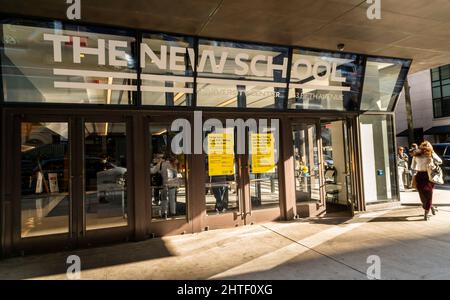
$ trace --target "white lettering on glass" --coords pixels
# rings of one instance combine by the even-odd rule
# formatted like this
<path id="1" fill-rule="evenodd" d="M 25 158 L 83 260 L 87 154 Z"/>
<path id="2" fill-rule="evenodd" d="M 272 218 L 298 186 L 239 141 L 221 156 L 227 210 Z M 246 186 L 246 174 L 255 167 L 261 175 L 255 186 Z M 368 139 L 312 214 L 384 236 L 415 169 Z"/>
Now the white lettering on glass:
<path id="1" fill-rule="evenodd" d="M 97 40 L 98 44 L 98 48 L 83 47 L 81 46 L 80 37 L 74 36 L 73 38 L 72 36 L 73 46 L 73 59 L 74 63 L 81 63 L 81 58 L 82 54 L 97 55 L 98 59 L 98 64 L 101 65 L 105 65 L 105 40 L 103 39 L 99 39 Z"/>
<path id="2" fill-rule="evenodd" d="M 198 60 L 197 73 L 210 72 L 221 75 L 225 70 L 226 63 L 234 63 L 234 67 L 228 68 L 226 71 L 239 76 L 274 77 L 274 72 L 280 72 L 283 79 L 287 77 L 288 57 L 282 57 L 282 63 L 274 63 L 280 61 L 275 56 L 259 54 L 253 56 L 249 53 L 237 52 L 232 60 L 230 53 L 226 51 L 219 52 L 209 48 L 198 53 Z M 127 67 L 126 49 L 129 45 L 127 41 L 97 39 L 97 47 L 87 47 L 86 42 L 82 42 L 85 38 L 74 36 L 47 33 L 43 35 L 44 40 L 52 42 L 53 50 L 53 61 L 62 62 L 62 51 L 67 51 L 68 46 L 63 48 L 64 42 L 72 45 L 73 63 L 80 64 L 84 55 L 96 55 L 98 59 L 98 64 L 103 66 L 107 63 L 111 66 L 122 67 Z M 299 83 L 302 89 L 306 87 L 333 90 L 348 90 L 349 87 L 314 85 L 309 81 L 313 80 L 344 83 L 346 80 L 337 69 L 338 62 L 318 58 L 314 60 L 301 57 L 292 62 L 292 79 L 302 81 L 307 79 L 307 83 Z M 156 66 L 159 70 L 186 71 L 187 65 L 194 66 L 196 61 L 196 54 L 193 48 L 189 48 L 174 46 L 160 45 L 158 49 L 151 49 L 147 43 L 140 43 L 140 65 L 143 69 L 148 65 Z M 175 80 L 189 82 L 179 77 Z M 108 63 L 106 59 L 106 50 L 108 56 Z M 108 49 L 106 49 L 106 41 L 108 45 Z"/>
<path id="3" fill-rule="evenodd" d="M 127 46 L 127 42 L 123 41 L 109 40 L 109 64 L 113 66 L 127 66 L 126 56 L 126 52 L 122 50 L 118 50 L 117 47 L 126 48 Z M 121 58 L 122 59 L 117 59 L 117 58 Z"/>
<path id="4" fill-rule="evenodd" d="M 71 41 L 69 36 L 54 34 L 44 34 L 43 37 L 44 40 L 53 42 L 53 58 L 54 62 L 62 62 L 62 50 L 61 43 L 63 42 L 67 42 Z"/>

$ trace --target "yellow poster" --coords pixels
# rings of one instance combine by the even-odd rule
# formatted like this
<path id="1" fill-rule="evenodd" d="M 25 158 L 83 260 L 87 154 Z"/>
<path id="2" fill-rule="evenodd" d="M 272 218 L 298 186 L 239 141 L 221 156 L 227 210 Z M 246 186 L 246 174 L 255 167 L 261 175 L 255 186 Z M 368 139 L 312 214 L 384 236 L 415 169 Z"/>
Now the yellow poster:
<path id="1" fill-rule="evenodd" d="M 234 142 L 233 135 L 228 133 L 212 133 L 208 135 L 208 172 L 209 176 L 230 175 L 234 175 Z"/>
<path id="2" fill-rule="evenodd" d="M 273 133 L 251 133 L 251 147 L 252 153 L 251 157 L 252 167 L 252 173 L 256 174 L 259 173 L 275 173 L 275 155 L 274 151 L 275 149 L 275 145 Z"/>

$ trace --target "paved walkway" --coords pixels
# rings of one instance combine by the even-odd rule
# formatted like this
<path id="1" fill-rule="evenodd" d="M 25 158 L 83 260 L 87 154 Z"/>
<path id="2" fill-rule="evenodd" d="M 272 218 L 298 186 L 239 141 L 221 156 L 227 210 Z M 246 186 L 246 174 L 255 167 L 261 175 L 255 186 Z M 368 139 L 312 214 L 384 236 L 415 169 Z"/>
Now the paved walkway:
<path id="1" fill-rule="evenodd" d="M 450 185 L 449 184 L 445 185 L 436 186 L 434 190 L 433 197 L 433 201 L 434 205 L 439 206 L 450 206 Z M 405 191 L 407 192 L 402 192 L 400 195 L 402 205 L 415 205 L 415 204 L 419 205 L 421 204 L 418 192 L 410 190 Z"/>
<path id="2" fill-rule="evenodd" d="M 154 239 L 136 243 L 129 243 L 99 248 L 52 254 L 14 258 L 0 261 L 0 279 L 21 279 L 25 278 L 44 279 L 65 279 L 66 266 L 65 262 L 68 255 L 75 254 L 81 257 L 82 279 L 284 279 L 367 279 L 366 271 L 369 266 L 366 259 L 372 255 L 378 255 L 381 260 L 381 279 L 450 279 L 450 207 L 441 207 L 437 215 L 427 222 L 422 220 L 422 211 L 414 206 L 364 213 L 352 219 L 342 218 L 318 218 L 285 222 L 276 222 L 250 226 Z"/>

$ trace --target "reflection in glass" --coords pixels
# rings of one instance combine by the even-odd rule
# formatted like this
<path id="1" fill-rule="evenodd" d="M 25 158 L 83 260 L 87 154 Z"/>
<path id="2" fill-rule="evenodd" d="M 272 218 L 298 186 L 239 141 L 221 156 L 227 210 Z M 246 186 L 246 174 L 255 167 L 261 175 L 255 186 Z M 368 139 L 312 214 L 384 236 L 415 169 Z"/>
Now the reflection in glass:
<path id="1" fill-rule="evenodd" d="M 68 123 L 21 123 L 21 237 L 27 237 L 47 235 L 68 232 L 69 228 L 70 184 L 69 186 L 70 168 Z"/>
<path id="2" fill-rule="evenodd" d="M 320 184 L 319 167 L 318 148 L 316 134 L 316 126 L 313 124 L 299 124 L 293 126 L 294 163 L 296 195 L 296 202 L 320 201 Z"/>
<path id="3" fill-rule="evenodd" d="M 291 80 L 289 85 L 288 108 L 293 109 L 303 109 L 318 110 L 322 109 L 335 110 L 356 110 L 358 105 L 358 97 L 360 86 L 360 78 L 362 71 L 362 60 L 360 56 L 352 54 L 336 53 L 295 49 L 294 48 L 293 53 L 291 75 Z"/>
<path id="4" fill-rule="evenodd" d="M 362 98 L 361 103 L 361 110 L 384 111 L 391 110 L 398 95 L 403 85 L 403 81 L 398 81 L 401 72 L 405 62 L 401 60 L 392 60 L 374 59 L 368 58 L 366 65 Z"/>
<path id="5" fill-rule="evenodd" d="M 128 225 L 127 214 L 127 156 L 126 149 L 127 145 L 126 134 L 126 123 L 107 123 L 85 123 L 85 134 L 84 138 L 85 148 L 84 154 L 85 166 L 85 198 L 86 230 L 123 226 Z"/>
<path id="6" fill-rule="evenodd" d="M 283 109 L 286 92 L 287 82 L 286 78 L 288 49 L 283 47 L 273 47 L 234 42 L 222 42 L 200 39 L 199 44 L 199 60 L 205 63 L 199 63 L 197 83 L 197 105 L 211 107 L 237 107 L 270 108 Z M 212 51 L 212 58 L 206 55 Z"/>
<path id="7" fill-rule="evenodd" d="M 275 140 L 278 135 L 276 134 L 275 129 L 270 128 L 258 133 L 251 133 L 249 138 L 251 146 L 250 163 L 250 188 L 251 206 L 252 210 L 266 208 L 275 207 L 279 205 L 279 192 L 278 169 L 278 141 Z"/>
<path id="8" fill-rule="evenodd" d="M 132 48 L 135 43 L 135 37 L 123 31 L 102 30 L 102 33 L 89 30 L 82 26 L 66 25 L 56 22 L 49 23 L 40 22 L 41 27 L 25 25 L 7 24 L 2 24 L 3 38 L 6 42 L 1 52 L 3 87 L 4 99 L 8 102 L 40 102 L 63 103 L 96 104 L 118 104 L 125 105 L 133 103 L 133 91 L 136 91 L 136 69 Z M 54 56 L 53 41 L 47 37 L 53 35 L 65 40 L 60 43 L 60 61 Z M 109 39 L 126 45 L 115 48 L 119 51 L 115 57 L 109 56 L 110 50 Z M 97 54 L 83 53 L 83 48 L 89 48 Z M 77 45 L 81 50 L 78 56 L 73 55 Z M 100 58 L 99 52 L 104 59 L 104 63 Z M 79 62 L 73 61 L 79 58 Z"/>
<path id="9" fill-rule="evenodd" d="M 208 155 L 205 162 L 206 173 L 205 194 L 205 201 L 206 209 L 208 214 L 219 214 L 239 210 L 239 198 L 237 166 L 237 162 L 235 154 L 236 147 L 234 130 L 231 128 L 215 129 L 205 133 L 207 142 Z"/>
<path id="10" fill-rule="evenodd" d="M 193 38 L 181 37 L 163 34 L 144 34 L 142 42 L 148 46 L 148 50 L 157 57 L 159 66 L 156 64 L 156 60 L 152 59 L 146 52 L 145 59 L 145 66 L 142 70 L 141 78 L 142 80 L 142 104 L 147 105 L 182 106 L 188 106 L 192 105 L 193 89 L 194 84 L 193 71 L 193 62 L 195 59 L 193 49 Z M 183 69 L 181 70 L 174 70 L 169 66 L 172 62 L 171 53 L 173 49 L 185 49 L 184 60 L 182 52 L 177 54 L 182 60 L 176 64 L 176 69 Z M 191 57 L 188 49 L 191 49 Z"/>
<path id="11" fill-rule="evenodd" d="M 184 154 L 178 155 L 173 153 L 171 145 L 173 137 L 179 132 L 170 131 L 170 125 L 150 124 L 149 133 L 150 131 L 151 159 L 150 171 L 151 175 L 152 209 L 152 219 L 163 219 L 185 217 L 187 212 L 187 202 L 186 171 L 187 167 L 186 162 L 186 157 Z"/>
<path id="12" fill-rule="evenodd" d="M 364 193 L 366 203 L 372 203 L 390 201 L 398 199 L 398 192 L 396 186 L 396 182 L 395 178 L 397 171 L 395 163 L 395 153 L 393 123 L 392 117 L 385 115 L 360 115 L 361 144 L 362 166 L 363 171 Z"/>

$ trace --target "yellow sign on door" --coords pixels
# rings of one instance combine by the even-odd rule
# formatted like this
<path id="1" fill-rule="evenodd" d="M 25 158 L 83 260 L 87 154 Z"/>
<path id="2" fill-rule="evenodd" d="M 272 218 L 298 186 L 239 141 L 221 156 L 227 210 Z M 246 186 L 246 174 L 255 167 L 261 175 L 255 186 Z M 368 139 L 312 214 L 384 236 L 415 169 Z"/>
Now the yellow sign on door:
<path id="1" fill-rule="evenodd" d="M 234 174 L 234 141 L 233 134 L 225 133 L 212 133 L 208 135 L 208 170 L 209 176 L 232 175 Z"/>
<path id="2" fill-rule="evenodd" d="M 275 145 L 273 133 L 251 133 L 251 146 L 252 154 L 251 152 L 252 173 L 275 173 Z"/>

